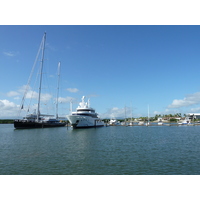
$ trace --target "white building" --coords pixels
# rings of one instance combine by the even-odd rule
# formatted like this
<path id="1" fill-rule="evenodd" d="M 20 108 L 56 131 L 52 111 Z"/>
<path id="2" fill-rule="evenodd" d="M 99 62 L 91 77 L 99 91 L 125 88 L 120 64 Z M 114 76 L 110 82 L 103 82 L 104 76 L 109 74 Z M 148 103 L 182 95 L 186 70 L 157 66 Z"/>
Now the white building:
<path id="1" fill-rule="evenodd" d="M 190 119 L 200 119 L 200 113 L 188 113 L 187 115 L 189 118 Z"/>

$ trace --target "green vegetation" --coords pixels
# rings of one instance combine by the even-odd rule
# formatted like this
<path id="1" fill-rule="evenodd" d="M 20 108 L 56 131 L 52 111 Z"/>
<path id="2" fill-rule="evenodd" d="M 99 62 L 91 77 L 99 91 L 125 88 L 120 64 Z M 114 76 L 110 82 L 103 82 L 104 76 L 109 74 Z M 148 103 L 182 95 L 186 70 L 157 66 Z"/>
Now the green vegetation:
<path id="1" fill-rule="evenodd" d="M 14 122 L 14 120 L 12 119 L 0 119 L 0 124 L 13 124 Z"/>
<path id="2" fill-rule="evenodd" d="M 159 117 L 168 119 L 173 118 L 182 118 L 182 114 L 180 113 L 175 113 L 177 114 L 172 115 L 174 114 L 162 115 L 155 115 L 155 119 L 156 121 Z M 186 114 L 183 115 L 186 116 Z"/>
<path id="3" fill-rule="evenodd" d="M 162 115 L 158 114 L 160 115 L 156 115 L 153 117 L 149 117 L 149 119 L 148 119 L 147 115 L 146 117 L 133 118 L 119 119 L 117 120 L 121 122 L 125 120 L 127 121 L 131 121 L 137 119 L 138 121 L 142 121 L 147 122 L 148 120 L 151 122 L 157 121 L 160 118 L 169 122 L 179 122 L 177 121 L 185 119 L 186 115 L 186 114 L 177 113 L 175 114 L 168 114 Z M 108 122 L 111 120 L 109 119 L 104 119 L 104 122 Z M 192 119 L 192 121 L 199 121 L 199 119 Z"/>
<path id="4" fill-rule="evenodd" d="M 173 122 L 177 122 L 178 120 L 179 119 L 172 118 L 168 121 Z"/>

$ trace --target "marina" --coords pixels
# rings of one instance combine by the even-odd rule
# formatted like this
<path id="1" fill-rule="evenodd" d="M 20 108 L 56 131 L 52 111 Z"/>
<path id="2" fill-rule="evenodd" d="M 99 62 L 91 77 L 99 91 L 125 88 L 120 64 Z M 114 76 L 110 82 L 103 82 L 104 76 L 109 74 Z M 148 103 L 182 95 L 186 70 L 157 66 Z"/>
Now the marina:
<path id="1" fill-rule="evenodd" d="M 73 35 L 66 37 L 67 30 L 63 36 L 66 42 L 65 47 L 61 52 L 64 43 L 55 39 L 51 34 L 51 41 L 46 45 L 46 34 L 45 32 L 30 76 L 26 85 L 24 85 L 24 77 L 21 81 L 18 77 L 27 76 L 26 67 L 23 74 L 16 71 L 16 80 L 2 93 L 7 99 L 0 100 L 2 113 L 6 111 L 3 117 L 10 117 L 17 116 L 17 109 L 24 114 L 12 122 L 6 119 L 6 124 L 0 124 L 0 174 L 5 175 L 199 175 L 200 133 L 200 113 L 188 113 L 182 116 L 184 112 L 177 113 L 175 108 L 197 105 L 199 99 L 198 92 L 181 99 L 183 94 L 178 97 L 175 91 L 174 96 L 168 97 L 168 93 L 163 88 L 175 89 L 167 83 L 162 79 L 158 79 L 152 84 L 158 76 L 158 68 L 152 69 L 155 63 L 150 66 L 149 60 L 137 55 L 138 49 L 125 52 L 123 47 L 124 56 L 134 51 L 134 62 L 140 57 L 139 63 L 146 60 L 147 64 L 139 65 L 135 64 L 130 60 L 125 64 L 125 59 L 114 62 L 123 55 L 122 52 L 114 54 L 110 61 L 110 55 L 117 46 L 119 37 L 110 47 L 107 53 L 102 49 L 101 54 L 96 53 L 94 47 L 83 49 L 84 45 L 75 47 L 72 41 L 72 50 L 68 45 Z M 59 95 L 60 71 L 61 64 L 56 59 L 61 57 L 65 59 L 64 72 L 64 83 L 63 94 Z M 57 95 L 50 92 L 44 92 L 44 77 L 47 73 L 52 87 L 56 81 L 57 83 Z M 30 81 L 37 62 L 39 66 L 39 70 L 35 72 L 36 80 L 32 89 Z M 36 42 L 29 47 L 26 40 L 23 47 L 32 49 L 26 55 L 30 58 Z M 134 104 L 129 107 L 120 107 L 126 102 L 134 99 Z M 50 65 L 51 73 L 44 70 L 44 61 Z M 94 109 L 90 104 L 90 97 L 96 97 Z M 57 77 L 53 71 L 56 62 L 58 65 L 58 72 Z M 172 67 L 169 76 L 178 77 Z M 58 109 L 58 102 L 65 104 L 65 108 Z M 50 49 L 49 56 L 45 57 L 47 45 Z M 75 111 L 72 110 L 72 102 L 78 105 Z M 4 56 L 14 56 L 9 52 L 4 52 Z M 54 105 L 50 107 L 46 105 L 52 100 Z M 63 112 L 62 121 L 57 111 Z M 187 110 L 198 112 L 199 108 Z M 113 31 L 112 37 L 120 31 Z M 31 101 L 25 104 L 26 97 Z M 105 118 L 100 117 L 97 111 L 101 113 Z M 105 38 L 108 45 L 111 40 Z M 29 58 L 27 62 L 24 66 L 29 66 Z M 44 112 L 43 107 L 47 107 L 47 112 Z M 148 58 L 151 48 L 146 55 Z M 159 66 L 167 62 L 160 62 Z M 170 66 L 163 66 L 164 70 Z M 102 55 L 98 60 L 97 55 Z M 22 98 L 21 105 L 18 101 Z M 17 69 L 21 67 L 22 60 L 20 64 Z M 95 43 L 100 40 L 94 39 Z M 98 50 L 101 45 L 97 44 Z M 21 48 L 24 56 L 25 51 Z M 113 66 L 118 70 L 113 70 Z M 148 76 L 152 78 L 147 80 Z M 55 43 L 59 43 L 57 47 Z M 53 56 L 55 52 L 57 56 Z"/>
<path id="2" fill-rule="evenodd" d="M 134 123 L 131 125 L 124 125 L 126 124 L 118 125 L 109 125 L 112 126 L 139 126 L 143 127 L 154 126 L 160 126 L 158 127 L 163 126 L 199 126 L 200 124 L 199 123 L 191 124 L 185 124 L 171 123 L 164 123 L 161 125 L 157 123 L 149 123 L 148 125 L 146 124 L 134 124 Z"/>

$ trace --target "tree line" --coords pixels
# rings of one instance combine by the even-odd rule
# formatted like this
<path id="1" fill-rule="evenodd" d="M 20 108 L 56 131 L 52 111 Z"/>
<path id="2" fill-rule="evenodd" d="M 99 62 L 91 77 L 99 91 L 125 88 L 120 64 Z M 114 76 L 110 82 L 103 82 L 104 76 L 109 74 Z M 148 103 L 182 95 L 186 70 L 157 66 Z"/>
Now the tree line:
<path id="1" fill-rule="evenodd" d="M 14 120 L 10 119 L 0 119 L 0 124 L 13 124 L 14 122 Z"/>
<path id="2" fill-rule="evenodd" d="M 135 119 L 143 121 L 156 121 L 160 118 L 173 122 L 178 121 L 177 117 L 178 118 L 180 118 L 181 119 L 186 117 L 188 115 L 184 114 L 183 115 L 180 113 L 177 113 L 173 114 L 166 114 L 160 115 L 162 114 L 157 114 L 153 117 L 149 117 L 149 120 L 147 116 L 145 117 L 134 118 L 134 116 L 131 120 L 131 118 L 121 119 L 117 120 L 121 122 L 125 120 L 128 121 L 135 120 Z M 109 119 L 104 119 L 104 122 L 108 122 L 111 120 Z"/>

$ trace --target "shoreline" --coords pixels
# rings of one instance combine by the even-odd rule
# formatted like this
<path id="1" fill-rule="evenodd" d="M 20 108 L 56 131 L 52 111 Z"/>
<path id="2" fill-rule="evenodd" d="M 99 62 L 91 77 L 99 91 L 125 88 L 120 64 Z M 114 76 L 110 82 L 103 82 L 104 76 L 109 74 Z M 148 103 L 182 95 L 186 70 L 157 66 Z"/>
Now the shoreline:
<path id="1" fill-rule="evenodd" d="M 14 119 L 0 119 L 0 124 L 14 124 Z"/>

